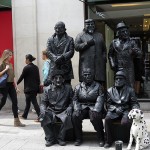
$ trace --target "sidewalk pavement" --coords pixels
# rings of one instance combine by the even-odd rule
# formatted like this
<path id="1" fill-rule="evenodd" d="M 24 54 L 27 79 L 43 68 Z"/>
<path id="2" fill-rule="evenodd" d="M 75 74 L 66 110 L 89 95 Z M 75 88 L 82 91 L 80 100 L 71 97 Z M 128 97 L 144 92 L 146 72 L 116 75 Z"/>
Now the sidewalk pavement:
<path id="1" fill-rule="evenodd" d="M 27 120 L 21 120 L 21 122 L 25 123 L 27 127 L 14 127 L 13 124 L 13 117 L 12 112 L 7 110 L 8 111 L 0 111 L 0 150 L 49 150 L 47 149 L 55 150 L 86 150 L 106 150 L 106 149 L 99 147 L 95 132 L 89 120 L 84 120 L 83 123 L 84 141 L 82 145 L 78 147 L 73 145 L 74 143 L 73 141 L 69 142 L 68 141 L 66 146 L 60 146 L 57 144 L 53 146 L 49 147 L 45 147 L 44 132 L 39 123 L 34 122 L 34 121 L 37 117 L 35 113 L 31 112 L 28 116 L 29 116 Z M 146 121 L 148 129 L 148 132 L 150 132 L 150 112 L 144 112 L 145 116 L 144 117 Z M 127 144 L 123 144 L 123 150 L 126 150 Z M 113 145 L 112 147 L 107 150 L 115 150 L 115 146 Z M 145 149 L 146 150 L 150 150 L 150 146 L 149 148 Z"/>

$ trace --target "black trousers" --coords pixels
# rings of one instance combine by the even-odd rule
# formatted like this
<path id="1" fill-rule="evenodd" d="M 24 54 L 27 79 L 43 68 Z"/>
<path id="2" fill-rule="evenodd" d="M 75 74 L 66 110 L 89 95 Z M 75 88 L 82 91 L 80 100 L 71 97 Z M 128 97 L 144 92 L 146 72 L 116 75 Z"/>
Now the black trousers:
<path id="1" fill-rule="evenodd" d="M 105 121 L 105 127 L 106 139 L 106 143 L 111 144 L 113 144 L 111 143 L 115 140 L 112 139 L 112 132 L 113 128 L 112 130 L 113 122 L 118 121 L 120 121 L 122 126 L 131 126 L 131 123 L 127 116 L 125 117 L 117 117 L 119 118 L 111 119 L 110 117 L 106 116 Z"/>
<path id="2" fill-rule="evenodd" d="M 43 126 L 43 129 L 45 133 L 45 140 L 50 142 L 54 141 L 59 140 L 65 141 L 66 129 L 64 128 L 64 124 L 63 123 L 59 124 L 55 123 L 52 124 L 53 123 Z M 60 123 L 60 119 L 58 119 L 59 121 Z"/>
<path id="3" fill-rule="evenodd" d="M 36 112 L 39 117 L 40 113 L 40 109 L 38 104 L 37 101 L 36 96 L 38 95 L 35 93 L 30 94 L 32 93 L 25 93 L 26 100 L 26 104 L 24 112 L 22 116 L 22 117 L 27 118 L 30 108 L 31 104 L 31 101 L 33 105 Z"/>
<path id="4" fill-rule="evenodd" d="M 92 115 L 91 110 L 87 109 L 83 109 L 85 110 L 82 110 L 82 112 L 80 116 L 76 116 L 74 112 L 73 114 L 72 118 L 73 116 L 72 122 L 73 120 L 73 125 L 75 132 L 76 140 L 82 140 L 82 120 L 86 118 L 90 118 L 90 121 L 94 127 L 94 128 L 97 132 L 97 136 L 100 141 L 104 140 L 104 132 L 103 128 L 104 130 L 102 119 L 102 113 L 99 113 L 99 116 L 95 117 Z"/>
<path id="5" fill-rule="evenodd" d="M 0 111 L 6 103 L 7 97 L 8 95 L 8 93 L 11 99 L 12 105 L 12 109 L 14 117 L 14 118 L 18 118 L 18 107 L 17 94 L 15 89 L 14 84 L 13 82 L 9 82 L 7 83 L 5 88 L 0 88 L 0 93 L 2 97 L 0 103 Z"/>

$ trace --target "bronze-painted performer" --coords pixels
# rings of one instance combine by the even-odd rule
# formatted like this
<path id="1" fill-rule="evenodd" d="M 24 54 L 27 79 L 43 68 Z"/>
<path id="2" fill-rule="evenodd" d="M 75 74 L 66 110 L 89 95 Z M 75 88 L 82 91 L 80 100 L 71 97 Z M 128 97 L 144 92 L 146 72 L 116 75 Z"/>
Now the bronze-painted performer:
<path id="1" fill-rule="evenodd" d="M 132 86 L 133 88 L 135 80 L 134 77 L 135 77 L 134 70 L 133 58 L 138 57 L 136 58 L 140 58 L 142 54 L 141 50 L 140 49 L 136 43 L 131 37 L 130 39 L 128 27 L 126 26 L 124 22 L 119 22 L 121 23 L 118 23 L 116 28 L 117 30 L 117 34 L 118 38 L 114 39 L 111 43 L 109 50 L 108 56 L 111 68 L 116 72 L 120 70 L 124 70 L 126 72 L 127 76 L 127 81 L 128 85 Z"/>
<path id="2" fill-rule="evenodd" d="M 102 34 L 95 31 L 95 23 L 93 19 L 88 19 L 86 20 L 85 21 L 85 27 L 83 31 L 77 35 L 76 39 L 75 40 L 75 48 L 79 53 L 79 78 L 80 82 L 84 80 L 83 79 L 82 72 L 84 68 L 89 68 L 93 69 L 94 79 L 94 80 L 98 82 L 103 83 L 105 82 L 106 70 L 106 48 L 104 40 Z"/>
<path id="3" fill-rule="evenodd" d="M 55 69 L 58 69 L 63 71 L 64 73 L 65 82 L 70 84 L 72 79 L 74 78 L 73 73 L 71 58 L 73 57 L 74 53 L 74 42 L 72 37 L 68 36 L 68 33 L 67 35 L 65 25 L 64 23 L 60 21 L 61 22 L 57 22 L 54 29 L 55 29 L 55 32 L 53 36 L 48 39 L 47 46 L 47 50 L 48 56 L 51 61 L 51 71 Z"/>
<path id="4" fill-rule="evenodd" d="M 98 145 L 102 147 L 104 144 L 104 135 L 102 118 L 104 109 L 104 94 L 102 91 L 102 86 L 97 82 L 92 79 L 94 79 L 94 75 L 91 69 L 89 68 L 84 68 L 83 71 L 83 82 L 79 83 L 75 88 L 75 90 L 73 100 L 74 106 L 73 119 L 73 123 L 76 137 L 75 146 L 79 146 L 82 142 L 82 120 L 86 118 L 90 118 L 91 123 L 93 124 L 94 128 L 97 132 L 97 136 L 100 143 Z"/>
<path id="5" fill-rule="evenodd" d="M 130 125 L 129 119 L 128 118 L 128 114 L 130 110 L 135 108 L 139 108 L 139 105 L 133 88 L 127 85 L 126 84 L 126 74 L 122 71 L 118 71 L 115 76 L 115 85 L 112 87 L 108 89 L 107 96 L 107 107 L 108 111 L 105 120 L 105 126 L 106 138 L 106 142 L 104 146 L 105 148 L 109 148 L 112 144 L 113 141 L 112 136 L 111 128 L 113 121 L 120 120 L 121 120 L 121 125 Z"/>
<path id="6" fill-rule="evenodd" d="M 52 73 L 52 84 L 45 89 L 44 92 L 42 99 L 42 103 L 40 107 L 41 113 L 40 117 L 41 125 L 43 128 L 45 133 L 46 145 L 46 146 L 50 146 L 56 143 L 57 143 L 62 146 L 66 145 L 65 138 L 66 133 L 67 129 L 72 128 L 71 116 L 72 112 L 72 100 L 73 92 L 71 86 L 68 84 L 64 84 L 64 75 L 62 71 L 60 70 L 54 70 Z M 58 135 L 56 135 L 56 122 L 59 122 L 57 121 L 61 122 L 61 126 Z"/>

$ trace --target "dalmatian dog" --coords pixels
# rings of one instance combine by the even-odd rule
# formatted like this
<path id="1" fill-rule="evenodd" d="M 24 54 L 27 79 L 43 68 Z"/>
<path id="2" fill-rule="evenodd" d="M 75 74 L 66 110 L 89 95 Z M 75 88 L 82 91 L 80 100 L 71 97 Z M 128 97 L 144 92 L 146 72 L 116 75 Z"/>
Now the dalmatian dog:
<path id="1" fill-rule="evenodd" d="M 127 150 L 131 150 L 131 148 L 133 140 L 134 139 L 136 144 L 135 146 L 135 150 L 140 150 L 149 146 L 150 142 L 149 136 L 148 135 L 146 123 L 144 119 L 144 115 L 142 111 L 138 109 L 132 109 L 129 113 L 128 115 L 129 119 L 133 119 L 132 125 L 130 131 L 130 138 L 129 143 L 127 149 Z"/>

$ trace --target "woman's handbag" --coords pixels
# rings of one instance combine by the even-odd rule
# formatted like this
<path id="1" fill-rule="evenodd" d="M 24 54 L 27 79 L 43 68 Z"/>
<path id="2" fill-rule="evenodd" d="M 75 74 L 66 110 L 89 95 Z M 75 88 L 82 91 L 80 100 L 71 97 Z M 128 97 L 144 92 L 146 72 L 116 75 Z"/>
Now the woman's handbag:
<path id="1" fill-rule="evenodd" d="M 43 93 L 43 85 L 39 85 L 38 93 L 40 94 Z"/>
<path id="2" fill-rule="evenodd" d="M 0 77 L 0 88 L 5 87 L 7 82 L 8 75 L 9 74 L 5 73 Z"/>

